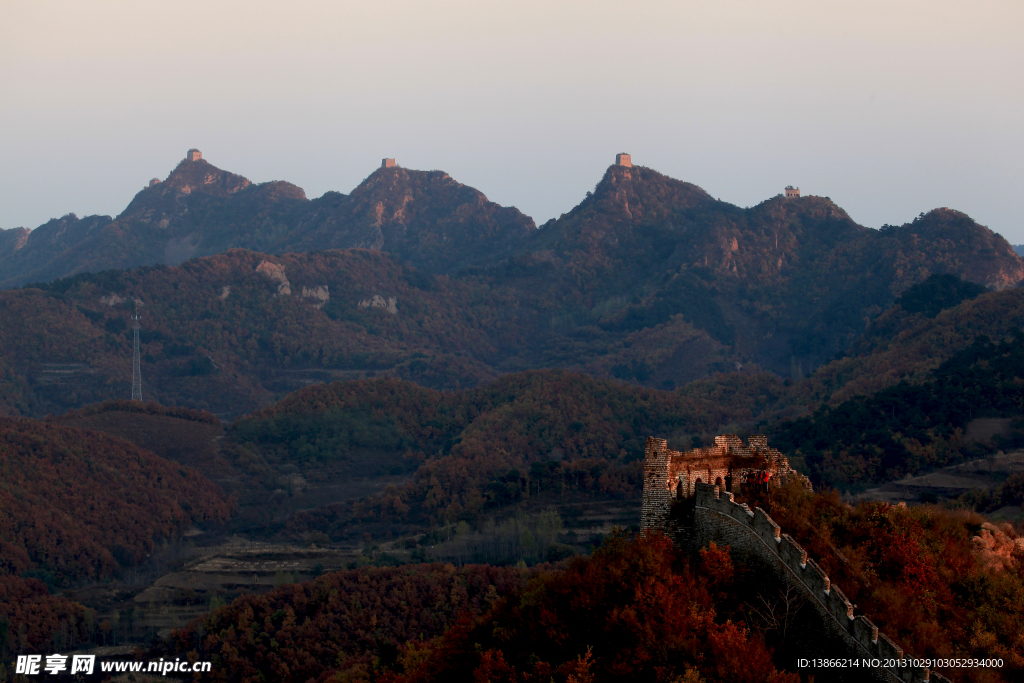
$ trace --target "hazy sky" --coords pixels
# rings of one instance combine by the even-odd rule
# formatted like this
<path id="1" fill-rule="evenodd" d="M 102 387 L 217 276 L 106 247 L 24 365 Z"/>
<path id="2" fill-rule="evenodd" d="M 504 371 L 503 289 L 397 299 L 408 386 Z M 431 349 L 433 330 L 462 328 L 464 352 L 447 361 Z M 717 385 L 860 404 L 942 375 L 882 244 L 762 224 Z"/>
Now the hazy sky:
<path id="1" fill-rule="evenodd" d="M 387 156 L 412 169 L 442 169 L 502 204 L 517 206 L 540 224 L 577 204 L 621 151 L 632 153 L 634 162 L 696 184 L 724 200 L 748 207 L 795 184 L 806 194 L 828 195 L 862 224 L 901 223 L 937 206 L 957 207 L 1016 243 L 1024 243 L 1020 199 L 1024 194 L 1024 6 L 1022 0 L 778 0 L 522 2 L 374 0 L 308 1 L 0 0 L 0 228 L 34 227 L 65 212 L 118 214 L 152 176 L 165 177 L 192 146 L 211 163 L 259 182 L 280 179 L 300 185 L 311 198 L 331 189 L 348 193 Z"/>

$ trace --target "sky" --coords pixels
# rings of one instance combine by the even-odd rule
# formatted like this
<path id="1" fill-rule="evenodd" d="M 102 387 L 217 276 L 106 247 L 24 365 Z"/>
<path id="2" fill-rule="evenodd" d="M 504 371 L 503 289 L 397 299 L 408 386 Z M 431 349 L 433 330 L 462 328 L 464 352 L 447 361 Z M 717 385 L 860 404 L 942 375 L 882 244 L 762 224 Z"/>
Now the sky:
<path id="1" fill-rule="evenodd" d="M 1024 3 L 1019 0 L 702 0 L 587 2 L 458 0 L 270 1 L 260 0 L 0 0 L 0 228 L 33 227 L 61 214 L 118 214 L 151 177 L 165 178 L 190 147 L 200 148 L 208 162 L 256 181 L 288 180 L 315 197 L 330 189 L 348 193 L 389 156 L 411 169 L 441 169 L 501 204 L 516 206 L 540 223 L 572 209 L 599 180 L 618 152 L 631 153 L 634 163 L 701 186 L 715 197 L 742 206 L 754 206 L 792 184 L 807 194 L 829 196 L 862 225 L 901 224 L 937 206 L 960 209 L 1016 244 L 1024 243 L 1024 225 L 1018 205 L 1024 189 Z"/>

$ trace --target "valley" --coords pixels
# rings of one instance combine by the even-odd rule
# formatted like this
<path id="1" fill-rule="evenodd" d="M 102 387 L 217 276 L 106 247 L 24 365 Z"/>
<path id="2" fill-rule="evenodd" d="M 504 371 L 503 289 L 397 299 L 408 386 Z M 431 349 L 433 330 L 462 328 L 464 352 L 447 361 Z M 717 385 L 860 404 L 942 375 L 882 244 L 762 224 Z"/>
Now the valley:
<path id="1" fill-rule="evenodd" d="M 907 477 L 887 483 L 880 487 L 868 489 L 857 495 L 856 499 L 911 504 L 932 503 L 967 495 L 985 502 L 991 500 L 998 489 L 1011 476 L 1024 474 L 1024 452 L 1019 451 L 1008 453 L 1000 451 L 982 459 L 969 461 L 949 466 L 915 477 Z M 994 509 L 987 510 L 987 517 L 995 521 L 1020 523 L 1024 514 L 1019 505 L 1001 505 L 997 496 Z"/>

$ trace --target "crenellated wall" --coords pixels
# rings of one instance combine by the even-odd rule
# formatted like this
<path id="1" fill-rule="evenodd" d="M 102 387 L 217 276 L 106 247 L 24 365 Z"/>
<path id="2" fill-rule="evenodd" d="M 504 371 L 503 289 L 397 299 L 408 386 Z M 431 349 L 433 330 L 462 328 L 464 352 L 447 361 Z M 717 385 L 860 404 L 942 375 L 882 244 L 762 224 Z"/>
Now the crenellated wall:
<path id="1" fill-rule="evenodd" d="M 711 541 L 729 545 L 732 552 L 759 565 L 769 567 L 779 580 L 797 588 L 814 608 L 824 626 L 832 636 L 845 643 L 847 657 L 859 659 L 902 659 L 905 654 L 864 615 L 855 615 L 853 606 L 837 585 L 833 585 L 827 575 L 788 534 L 784 534 L 780 528 L 763 509 L 750 510 L 746 504 L 735 502 L 733 494 L 714 486 L 701 483 L 695 486 L 693 532 L 697 537 L 689 540 L 699 548 Z M 860 670 L 875 680 L 893 683 L 949 683 L 945 677 L 922 668 L 890 669 Z"/>

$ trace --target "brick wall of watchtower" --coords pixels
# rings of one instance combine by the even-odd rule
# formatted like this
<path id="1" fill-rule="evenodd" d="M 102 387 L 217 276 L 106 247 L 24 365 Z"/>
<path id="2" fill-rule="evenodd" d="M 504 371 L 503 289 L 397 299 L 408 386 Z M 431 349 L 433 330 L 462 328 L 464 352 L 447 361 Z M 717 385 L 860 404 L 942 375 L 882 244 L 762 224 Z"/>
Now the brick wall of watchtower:
<path id="1" fill-rule="evenodd" d="M 666 440 L 653 437 L 647 437 L 645 445 L 644 480 L 641 521 L 641 528 L 646 529 L 666 531 L 666 524 L 672 495 L 668 486 L 668 449 Z"/>

